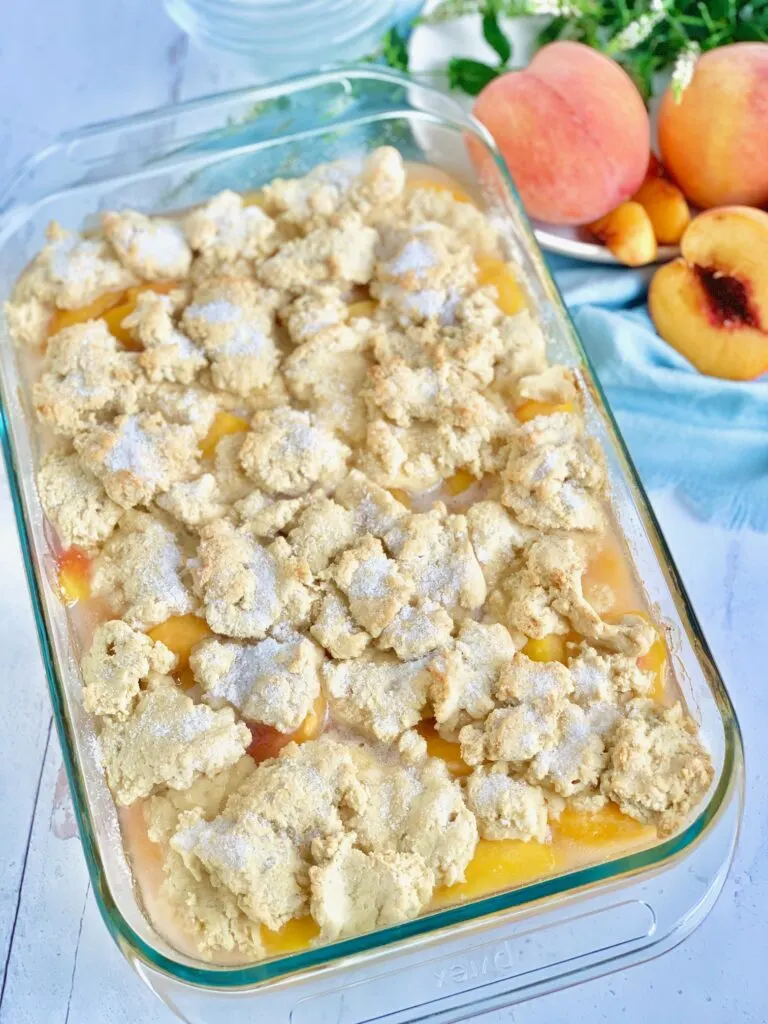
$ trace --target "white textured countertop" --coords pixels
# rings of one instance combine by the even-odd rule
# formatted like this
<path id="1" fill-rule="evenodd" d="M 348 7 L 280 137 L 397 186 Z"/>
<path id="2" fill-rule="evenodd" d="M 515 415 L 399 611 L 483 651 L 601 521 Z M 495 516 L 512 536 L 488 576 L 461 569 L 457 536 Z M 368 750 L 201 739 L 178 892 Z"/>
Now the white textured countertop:
<path id="1" fill-rule="evenodd" d="M 4 473 L 0 482 L 0 787 L 0 982 L 0 1024 L 171 1024 L 174 1019 L 131 972 L 105 931 L 92 897 L 72 815 L 35 635 Z M 631 1024 L 727 1024 L 768 1022 L 768 774 L 765 754 L 768 726 L 768 536 L 728 532 L 693 521 L 671 495 L 656 494 L 653 504 L 740 715 L 748 758 L 748 794 L 745 820 L 736 860 L 718 904 L 699 930 L 676 950 L 648 964 L 487 1017 L 483 1024 L 562 1024 L 579 1021 Z M 159 0 L 6 0 L 0 13 L 0 182 L 22 158 L 46 144 L 61 130 L 248 83 L 247 75 L 219 67 L 194 50 L 163 12 Z"/>

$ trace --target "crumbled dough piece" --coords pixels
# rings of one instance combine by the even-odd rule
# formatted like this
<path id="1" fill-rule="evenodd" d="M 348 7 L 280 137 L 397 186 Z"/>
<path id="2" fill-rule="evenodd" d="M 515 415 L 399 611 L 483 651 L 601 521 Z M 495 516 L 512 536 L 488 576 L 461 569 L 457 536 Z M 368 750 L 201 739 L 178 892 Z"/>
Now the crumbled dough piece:
<path id="1" fill-rule="evenodd" d="M 126 509 L 139 504 L 147 505 L 156 494 L 167 490 L 175 483 L 194 475 L 197 469 L 199 454 L 197 437 L 191 427 L 168 423 L 160 413 L 120 416 L 111 425 L 94 427 L 75 437 L 75 445 L 85 467 L 103 483 L 105 489 L 113 501 Z"/>
<path id="2" fill-rule="evenodd" d="M 12 336 L 20 343 L 37 345 L 44 342 L 53 308 L 68 310 L 85 307 L 106 292 L 119 292 L 137 283 L 133 274 L 116 260 L 109 246 L 102 240 L 85 239 L 64 230 L 54 222 L 47 231 L 47 243 L 18 280 L 5 310 Z"/>
<path id="3" fill-rule="evenodd" d="M 328 652 L 333 658 L 341 660 L 358 658 L 371 640 L 370 634 L 359 627 L 350 614 L 348 606 L 336 588 L 330 588 L 323 597 L 318 612 L 310 629 L 311 634 Z"/>
<path id="4" fill-rule="evenodd" d="M 315 575 L 326 569 L 331 561 L 345 549 L 353 544 L 360 534 L 355 525 L 353 514 L 341 505 L 321 494 L 299 513 L 287 538 L 296 557 L 305 560 Z"/>
<path id="5" fill-rule="evenodd" d="M 542 530 L 602 530 L 604 523 L 604 515 L 600 506 L 600 498 L 604 485 L 604 467 L 601 453 L 595 440 L 584 436 L 582 422 L 579 417 L 562 412 L 546 416 L 538 416 L 518 428 L 509 443 L 507 464 L 502 474 L 504 485 L 501 502 L 511 509 L 521 523 Z"/>
<path id="6" fill-rule="evenodd" d="M 610 749 L 608 767 L 601 781 L 602 793 L 620 805 L 621 811 L 642 822 L 656 825 L 661 836 L 673 834 L 705 794 L 714 776 L 711 758 L 698 737 L 695 723 L 687 716 L 679 702 L 673 708 L 665 708 L 648 700 L 636 699 L 628 705 L 627 714 L 617 725 Z"/>
<path id="7" fill-rule="evenodd" d="M 436 222 L 450 229 L 477 254 L 493 255 L 498 247 L 498 234 L 485 215 L 473 203 L 459 201 L 447 190 L 439 190 L 428 188 L 420 188 L 417 183 L 407 194 L 403 215 L 404 222 L 417 227 L 425 222 Z"/>
<path id="8" fill-rule="evenodd" d="M 578 394 L 574 380 L 574 375 L 571 369 L 556 363 L 537 373 L 524 376 L 517 381 L 515 389 L 519 404 L 526 400 L 557 404 L 562 403 L 575 402 Z"/>
<path id="9" fill-rule="evenodd" d="M 552 702 L 539 704 L 525 703 L 512 707 L 495 708 L 488 716 L 483 724 L 470 724 L 463 727 L 459 734 L 462 758 L 467 764 L 476 765 L 486 760 L 511 762 L 518 765 L 529 761 L 542 751 L 552 746 L 557 740 L 559 712 L 563 706 Z"/>
<path id="10" fill-rule="evenodd" d="M 485 423 L 495 413 L 495 406 L 478 390 L 475 376 L 450 364 L 412 369 L 403 361 L 393 360 L 386 367 L 378 366 L 372 368 L 369 375 L 371 383 L 363 395 L 375 409 L 400 426 L 409 427 L 415 421 L 435 422 L 460 426 L 465 429 Z"/>
<path id="11" fill-rule="evenodd" d="M 93 594 L 106 596 L 115 612 L 123 617 L 129 625 L 142 629 L 150 628 L 175 615 L 184 615 L 194 610 L 195 602 L 185 583 L 187 544 L 182 534 L 173 530 L 158 517 L 144 512 L 131 511 L 123 514 L 115 531 L 106 542 L 102 551 L 94 563 L 91 583 Z"/>
<path id="12" fill-rule="evenodd" d="M 397 562 L 387 556 L 380 540 L 368 534 L 354 546 L 343 552 L 329 572 L 330 578 L 347 597 L 352 618 L 375 638 L 393 621 L 398 611 L 408 602 L 414 591 L 414 580 L 401 571 Z"/>
<path id="13" fill-rule="evenodd" d="M 587 566 L 587 555 L 584 547 L 574 537 L 553 535 L 534 540 L 525 551 L 521 567 L 492 596 L 489 603 L 494 612 L 499 612 L 510 629 L 534 638 L 543 638 L 552 633 L 559 634 L 567 633 L 571 628 L 596 644 L 609 650 L 635 657 L 647 653 L 656 636 L 655 628 L 638 615 L 626 614 L 616 623 L 606 623 L 583 597 L 582 578 Z"/>
<path id="14" fill-rule="evenodd" d="M 101 319 L 67 327 L 52 337 L 47 347 L 41 375 L 33 386 L 33 397 L 36 411 L 43 422 L 58 434 L 69 436 L 115 414 L 135 411 L 138 402 L 140 373 L 137 354 L 125 351 L 110 333 Z"/>
<path id="15" fill-rule="evenodd" d="M 278 354 L 274 337 L 273 309 L 274 297 L 248 278 L 221 277 L 207 280 L 194 291 L 191 304 L 182 313 L 182 327 L 200 345 L 211 363 L 211 376 L 215 387 L 242 396 L 248 396 L 253 392 L 264 392 L 273 384 L 278 365 Z"/>
<path id="16" fill-rule="evenodd" d="M 529 776 L 532 781 L 542 784 L 565 797 L 596 787 L 606 763 L 605 745 L 603 735 L 606 722 L 603 716 L 584 711 L 580 706 L 568 701 L 562 708 L 557 726 L 558 735 L 556 743 L 538 752 L 530 765 Z M 614 720 L 612 715 L 609 722 Z"/>
<path id="17" fill-rule="evenodd" d="M 123 511 L 106 493 L 101 483 L 82 466 L 77 455 L 52 452 L 43 458 L 37 477 L 37 486 L 41 504 L 47 517 L 55 529 L 64 547 L 76 545 L 88 550 L 96 547 L 105 541 L 111 533 Z"/>
<path id="18" fill-rule="evenodd" d="M 263 490 L 297 497 L 315 485 L 332 486 L 342 474 L 351 450 L 321 425 L 311 413 L 285 407 L 271 412 L 257 413 L 252 422 L 252 430 L 245 436 L 240 453 L 240 462 L 247 475 Z"/>
<path id="19" fill-rule="evenodd" d="M 353 513 L 355 529 L 362 534 L 368 533 L 382 539 L 409 515 L 409 510 L 385 489 L 366 477 L 363 473 L 356 469 L 352 469 L 335 491 L 335 500 Z"/>
<path id="20" fill-rule="evenodd" d="M 508 511 L 497 501 L 485 500 L 473 504 L 466 512 L 467 526 L 475 555 L 482 569 L 487 586 L 489 590 L 499 584 L 505 576 L 512 572 L 516 554 L 534 538 L 535 534 L 530 528 L 520 525 Z"/>
<path id="21" fill-rule="evenodd" d="M 199 386 L 186 387 L 171 383 L 162 383 L 156 385 L 141 395 L 141 410 L 148 412 L 158 412 L 170 423 L 192 427 L 196 438 L 202 440 L 208 432 L 219 409 L 217 395 Z"/>
<path id="22" fill-rule="evenodd" d="M 352 210 L 365 214 L 376 208 L 385 208 L 398 199 L 405 185 L 405 171 L 400 154 L 393 147 L 382 147 L 375 150 L 364 159 L 354 158 L 319 165 L 304 177 L 290 180 L 275 179 L 262 190 L 266 209 L 281 222 L 304 229 L 316 226 L 334 214 Z"/>
<path id="23" fill-rule="evenodd" d="M 647 696 L 653 685 L 653 674 L 640 669 L 635 658 L 621 654 L 601 653 L 586 644 L 581 644 L 577 656 L 569 658 L 568 667 L 573 685 L 573 700 L 586 708 L 596 703 L 618 703 L 625 698 Z"/>
<path id="24" fill-rule="evenodd" d="M 496 699 L 505 703 L 518 702 L 554 702 L 558 704 L 574 691 L 574 683 L 570 671 L 563 665 L 556 661 L 542 662 L 532 660 L 520 651 L 500 668 L 494 692 Z"/>
<path id="25" fill-rule="evenodd" d="M 463 623 L 453 644 L 442 651 L 431 661 L 430 670 L 434 678 L 430 690 L 430 698 L 433 704 L 435 719 L 441 730 L 452 733 L 472 719 L 484 719 L 494 708 L 494 694 L 499 677 L 514 656 L 520 645 L 502 624 L 484 624 L 469 620 Z"/>
<path id="26" fill-rule="evenodd" d="M 405 323 L 412 320 L 418 322 L 434 319 L 443 324 L 453 324 L 457 305 L 474 284 L 474 267 L 471 251 L 451 229 L 437 223 L 426 222 L 415 227 L 396 227 L 382 230 L 371 293 L 386 311 L 390 311 Z"/>
<path id="27" fill-rule="evenodd" d="M 295 638 L 282 642 L 269 638 L 252 645 L 220 640 L 213 638 L 201 641 L 192 652 L 190 664 L 196 680 L 203 689 L 206 702 L 216 709 L 230 703 L 249 720 L 269 725 L 283 733 L 295 732 L 307 716 L 320 692 L 319 667 L 323 656 L 321 650 L 311 641 L 297 634 Z"/>
<path id="28" fill-rule="evenodd" d="M 233 264 L 239 259 L 254 260 L 269 255 L 274 251 L 277 242 L 274 221 L 257 205 L 246 206 L 241 195 L 228 189 L 211 198 L 209 202 L 187 214 L 182 223 L 188 243 L 205 261 L 209 269 L 214 270 L 220 264 Z"/>
<path id="29" fill-rule="evenodd" d="M 233 510 L 239 523 L 247 528 L 255 537 L 273 539 L 279 534 L 291 528 L 299 515 L 315 498 L 315 494 L 311 492 L 296 498 L 276 498 L 254 488 L 248 495 L 234 503 Z"/>
<path id="30" fill-rule="evenodd" d="M 346 322 L 348 314 L 348 306 L 340 289 L 329 285 L 322 285 L 296 297 L 281 314 L 291 341 L 298 346 L 316 339 L 320 335 L 327 336 L 330 330 L 338 327 Z"/>
<path id="31" fill-rule="evenodd" d="M 226 506 L 221 502 L 218 483 L 214 475 L 210 473 L 205 473 L 196 479 L 172 485 L 167 492 L 157 497 L 156 504 L 188 528 L 196 529 L 222 517 L 226 511 Z"/>
<path id="32" fill-rule="evenodd" d="M 192 570 L 196 590 L 201 596 L 205 618 L 214 632 L 240 639 L 262 639 L 270 627 L 284 616 L 298 625 L 307 619 L 312 602 L 312 595 L 305 584 L 312 581 L 308 569 L 291 556 L 287 543 L 280 537 L 265 549 L 246 530 L 237 528 L 226 519 L 208 525 L 201 530 L 197 566 Z"/>
<path id="33" fill-rule="evenodd" d="M 359 748 L 354 751 L 358 764 L 358 783 L 362 790 L 355 813 L 349 818 L 348 828 L 356 833 L 359 846 L 366 852 L 392 851 L 419 854 L 434 874 L 436 885 L 452 885 L 463 880 L 465 870 L 474 855 L 478 834 L 474 816 L 465 803 L 460 785 L 451 778 L 443 761 L 426 757 L 423 743 L 414 743 L 414 733 L 404 733 L 399 742 L 400 765 Z"/>
<path id="34" fill-rule="evenodd" d="M 243 817 L 233 820 L 225 813 L 208 822 L 199 811 L 186 811 L 180 816 L 179 828 L 170 841 L 171 848 L 180 855 L 191 872 L 195 875 L 202 868 L 210 877 L 216 887 L 225 888 L 235 895 L 238 905 L 249 919 L 272 930 L 279 930 L 291 918 L 301 915 L 307 903 L 302 883 L 305 879 L 306 869 L 297 849 L 288 837 L 257 816 Z"/>
<path id="35" fill-rule="evenodd" d="M 191 937 L 200 956 L 205 959 L 214 960 L 220 958 L 222 952 L 239 954 L 250 959 L 261 959 L 264 955 L 260 924 L 250 919 L 240 908 L 237 897 L 227 888 L 219 884 L 214 884 L 209 875 L 197 864 L 193 870 L 187 867 L 181 855 L 169 849 L 164 862 L 165 879 L 161 888 L 161 894 L 167 900 L 176 922 L 184 934 Z"/>
<path id="36" fill-rule="evenodd" d="M 420 605 L 404 605 L 397 613 L 392 621 L 380 634 L 378 646 L 382 649 L 392 649 L 401 660 L 412 660 L 421 658 L 450 641 L 453 625 L 453 621 L 448 613 L 435 602 L 427 601 Z"/>
<path id="37" fill-rule="evenodd" d="M 404 576 L 413 581 L 415 595 L 421 600 L 429 600 L 438 603 L 455 618 L 464 616 L 482 607 L 486 597 L 485 580 L 469 539 L 466 517 L 448 514 L 443 504 L 437 502 L 429 513 L 412 515 L 398 530 L 402 541 L 399 545 L 397 562 Z"/>
<path id="38" fill-rule="evenodd" d="M 498 368 L 494 384 L 496 389 L 508 399 L 515 401 L 517 381 L 523 376 L 538 373 L 546 369 L 547 363 L 547 344 L 540 325 L 529 310 L 525 309 L 515 314 L 508 316 L 500 316 L 495 326 L 500 335 L 500 352 Z"/>
<path id="39" fill-rule="evenodd" d="M 277 758 L 261 763 L 253 774 L 230 796 L 225 808 L 226 815 L 235 821 L 260 818 L 270 823 L 277 831 L 287 834 L 307 857 L 312 841 L 343 832 L 349 815 L 361 805 L 362 795 L 356 766 L 352 756 L 353 748 L 322 734 L 318 739 L 299 744 L 291 743 L 282 749 Z"/>
<path id="40" fill-rule="evenodd" d="M 333 717 L 368 735 L 385 743 L 390 743 L 406 730 L 418 724 L 427 701 L 430 677 L 423 659 L 403 663 L 393 656 L 378 652 L 363 652 L 358 658 L 337 663 L 330 662 L 323 666 Z"/>
<path id="41" fill-rule="evenodd" d="M 375 249 L 378 241 L 377 231 L 364 225 L 357 216 L 349 216 L 340 227 L 314 229 L 306 236 L 285 243 L 277 253 L 262 263 L 258 270 L 258 277 L 265 285 L 298 295 L 319 284 L 334 283 L 341 285 L 368 284 L 373 273 Z"/>
<path id="42" fill-rule="evenodd" d="M 434 875 L 419 854 L 388 851 L 365 853 L 354 845 L 355 835 L 348 834 L 334 839 L 323 845 L 317 844 L 317 853 L 323 856 L 321 863 L 309 869 L 311 895 L 310 912 L 321 927 L 321 941 L 330 941 L 370 931 L 416 917 L 429 901 L 434 885 Z"/>
<path id="43" fill-rule="evenodd" d="M 140 683 L 156 675 L 168 674 L 175 666 L 177 658 L 163 643 L 153 641 L 145 634 L 133 629 L 120 619 L 104 622 L 96 629 L 89 649 L 81 663 L 84 688 L 83 701 L 85 709 L 90 713 L 106 716 L 125 717 L 131 713 L 140 694 Z"/>
<path id="44" fill-rule="evenodd" d="M 201 350 L 184 334 L 176 328 L 171 314 L 178 304 L 175 295 L 161 295 L 149 290 L 138 294 L 134 311 L 123 319 L 122 327 L 131 330 L 134 337 L 144 347 L 139 356 L 139 363 L 150 381 L 157 383 L 167 381 L 182 384 L 191 384 L 202 369 L 206 367 L 207 361 Z"/>
<path id="45" fill-rule="evenodd" d="M 489 840 L 515 839 L 526 841 L 533 839 L 543 844 L 549 836 L 547 803 L 541 788 L 531 785 L 519 777 L 509 775 L 506 764 L 498 763 L 489 768 L 482 766 L 476 768 L 466 781 L 466 798 L 469 809 L 475 814 L 480 837 Z"/>
<path id="46" fill-rule="evenodd" d="M 369 371 L 369 362 L 365 353 L 366 341 L 358 328 L 343 326 L 326 330 L 299 346 L 283 361 L 284 378 L 292 395 L 322 415 L 324 422 L 350 442 L 359 443 L 364 439 L 367 421 L 366 405 L 363 394 Z"/>
<path id="47" fill-rule="evenodd" d="M 255 490 L 254 483 L 243 472 L 240 461 L 240 454 L 245 436 L 244 432 L 223 436 L 216 446 L 214 457 L 214 474 L 218 483 L 221 500 L 225 503 L 244 503 Z M 242 504 L 242 508 L 246 509 L 242 516 L 243 521 L 248 521 L 247 505 Z"/>
<path id="48" fill-rule="evenodd" d="M 236 723 L 231 708 L 215 711 L 204 705 L 197 705 L 177 688 L 170 677 L 160 677 L 151 688 L 140 694 L 132 714 L 125 720 L 107 718 L 99 735 L 110 788 L 119 804 L 128 805 L 152 792 L 156 785 L 165 785 L 175 789 L 186 789 L 200 775 L 211 775 L 234 763 L 241 757 L 251 740 L 250 732 L 244 724 Z"/>
<path id="49" fill-rule="evenodd" d="M 151 218 L 133 210 L 127 210 L 120 213 L 108 212 L 103 215 L 102 224 L 105 235 L 115 250 L 121 262 L 130 270 L 146 280 L 165 280 L 186 277 L 191 261 L 191 252 L 180 227 L 171 221 L 160 218 Z"/>

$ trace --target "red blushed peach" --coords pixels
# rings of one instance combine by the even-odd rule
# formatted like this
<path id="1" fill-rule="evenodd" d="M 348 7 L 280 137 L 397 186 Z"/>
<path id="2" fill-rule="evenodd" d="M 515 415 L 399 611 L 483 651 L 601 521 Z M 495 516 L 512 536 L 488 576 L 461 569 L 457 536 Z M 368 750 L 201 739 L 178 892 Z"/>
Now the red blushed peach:
<path id="1" fill-rule="evenodd" d="M 478 96 L 473 113 L 492 133 L 509 167 L 528 215 L 552 224 L 585 224 L 596 220 L 630 198 L 642 182 L 648 165 L 650 136 L 648 116 L 640 94 L 626 73 L 615 61 L 580 43 L 558 42 L 541 48 L 525 71 L 511 72 L 493 80 Z"/>
<path id="2" fill-rule="evenodd" d="M 740 43 L 709 51 L 698 60 L 693 78 L 678 104 L 671 90 L 664 95 L 659 114 L 658 130 L 661 153 L 665 165 L 688 199 L 699 206 L 707 208 L 726 205 L 765 206 L 768 202 L 768 45 L 761 43 Z"/>

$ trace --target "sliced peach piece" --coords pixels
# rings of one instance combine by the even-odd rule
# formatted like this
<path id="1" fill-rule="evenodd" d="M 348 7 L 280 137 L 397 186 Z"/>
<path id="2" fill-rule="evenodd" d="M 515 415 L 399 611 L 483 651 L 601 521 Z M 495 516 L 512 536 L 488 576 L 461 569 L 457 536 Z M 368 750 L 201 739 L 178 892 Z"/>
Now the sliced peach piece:
<path id="1" fill-rule="evenodd" d="M 128 349 L 138 350 L 142 347 L 137 343 L 128 329 L 122 326 L 123 320 L 135 310 L 138 296 L 144 291 L 153 291 L 160 294 L 165 294 L 177 287 L 178 281 L 160 281 L 156 282 L 148 282 L 141 285 L 128 288 L 124 294 L 123 301 L 106 311 L 103 317 L 111 334 Z"/>
<path id="2" fill-rule="evenodd" d="M 509 264 L 499 258 L 490 256 L 477 256 L 476 261 L 476 280 L 479 287 L 494 286 L 497 292 L 497 298 L 496 302 L 500 310 L 507 315 L 514 315 L 526 307 L 527 301 L 525 293 Z"/>
<path id="3" fill-rule="evenodd" d="M 407 189 L 427 189 L 435 191 L 442 191 L 450 193 L 457 202 L 472 203 L 471 198 L 450 175 L 433 167 L 416 165 L 408 168 Z"/>
<path id="4" fill-rule="evenodd" d="M 188 667 L 190 654 L 193 647 L 203 639 L 214 634 L 204 619 L 192 614 L 187 614 L 180 616 L 173 616 L 149 630 L 148 634 L 152 640 L 161 642 L 177 656 L 178 660 L 176 668 L 177 673 Z"/>
<path id="5" fill-rule="evenodd" d="M 681 241 L 681 257 L 658 269 L 652 280 L 649 293 L 649 310 L 659 334 L 705 374 L 736 380 L 752 379 L 768 370 L 768 213 L 745 207 L 724 207 L 702 213 L 691 222 Z"/>
<path id="6" fill-rule="evenodd" d="M 449 495 L 454 497 L 460 495 L 478 481 L 468 470 L 462 468 L 444 481 L 443 486 L 445 490 Z"/>
<path id="7" fill-rule="evenodd" d="M 637 589 L 630 568 L 629 562 L 617 541 L 611 538 L 590 558 L 582 580 L 584 590 L 587 594 L 598 587 L 609 587 L 613 597 L 613 601 L 609 608 L 602 609 L 604 613 L 610 612 L 615 615 L 624 614 L 634 609 L 638 602 Z"/>
<path id="8" fill-rule="evenodd" d="M 90 582 L 91 560 L 88 554 L 79 547 L 71 547 L 62 552 L 57 559 L 58 565 L 58 584 L 63 603 L 70 605 L 90 597 Z"/>
<path id="9" fill-rule="evenodd" d="M 320 927 L 310 915 L 293 919 L 287 922 L 278 932 L 262 927 L 261 936 L 267 956 L 285 955 L 307 949 L 320 932 Z"/>
<path id="10" fill-rule="evenodd" d="M 247 431 L 249 427 L 248 422 L 242 418 L 221 410 L 216 415 L 207 434 L 199 443 L 199 447 L 204 457 L 212 457 L 219 442 L 224 436 Z"/>
<path id="11" fill-rule="evenodd" d="M 321 693 L 316 699 L 312 708 L 297 731 L 293 733 L 291 739 L 298 743 L 302 743 L 317 738 L 325 727 L 328 711 L 325 696 Z"/>
<path id="12" fill-rule="evenodd" d="M 639 202 L 629 201 L 621 204 L 612 211 L 589 225 L 589 229 L 617 258 L 621 262 L 629 266 L 641 266 L 653 262 L 657 255 L 657 243 L 652 223 L 648 214 Z"/>
<path id="13" fill-rule="evenodd" d="M 580 811 L 567 807 L 552 827 L 557 842 L 564 839 L 587 845 L 608 845 L 622 842 L 627 843 L 655 837 L 657 831 L 651 826 L 644 825 L 622 813 L 616 804 L 608 803 L 598 811 L 590 813 Z"/>
<path id="14" fill-rule="evenodd" d="M 665 703 L 667 698 L 668 653 L 666 644 L 663 638 L 659 637 L 653 644 L 647 653 L 638 659 L 637 664 L 644 671 L 654 673 L 654 682 L 649 697 L 658 703 Z"/>
<path id="15" fill-rule="evenodd" d="M 48 335 L 51 336 L 67 327 L 102 317 L 109 310 L 122 302 L 126 292 L 120 291 L 104 293 L 88 305 L 70 310 L 56 310 L 51 317 L 48 329 Z"/>
<path id="16" fill-rule="evenodd" d="M 571 402 L 556 403 L 540 401 L 534 399 L 530 399 L 523 402 L 520 406 L 515 409 L 515 416 L 521 422 L 526 422 L 538 416 L 547 416 L 562 412 L 573 412 L 575 405 Z"/>
<path id="17" fill-rule="evenodd" d="M 417 726 L 417 730 L 427 743 L 427 754 L 445 762 L 450 773 L 455 777 L 465 777 L 472 773 L 472 768 L 465 763 L 461 757 L 460 744 L 445 739 L 439 735 L 432 720 L 424 720 Z"/>
<path id="18" fill-rule="evenodd" d="M 348 307 L 348 316 L 351 321 L 361 318 L 371 318 L 374 314 L 377 308 L 377 302 L 372 299 L 364 299 L 351 303 Z"/>
<path id="19" fill-rule="evenodd" d="M 408 508 L 411 508 L 412 499 L 410 494 L 404 490 L 397 488 L 389 488 L 389 492 L 395 499 Z"/>
<path id="20" fill-rule="evenodd" d="M 246 722 L 251 734 L 251 741 L 246 752 L 258 763 L 276 757 L 281 749 L 294 740 L 291 734 L 282 733 L 271 726 L 262 723 Z"/>
<path id="21" fill-rule="evenodd" d="M 529 639 L 523 648 L 523 653 L 533 661 L 542 662 L 549 662 L 556 661 L 565 664 L 567 659 L 566 636 L 562 635 L 551 634 L 541 639 Z"/>
<path id="22" fill-rule="evenodd" d="M 659 175 L 647 178 L 633 197 L 646 211 L 651 222 L 658 244 L 678 244 L 691 219 L 690 209 L 683 193 L 676 185 Z"/>
<path id="23" fill-rule="evenodd" d="M 493 841 L 480 839 L 478 843 L 472 860 L 465 871 L 465 881 L 454 886 L 437 888 L 433 896 L 433 906 L 442 906 L 478 898 L 494 893 L 508 890 L 552 873 L 557 867 L 556 850 L 551 846 L 532 841 L 508 840 Z"/>

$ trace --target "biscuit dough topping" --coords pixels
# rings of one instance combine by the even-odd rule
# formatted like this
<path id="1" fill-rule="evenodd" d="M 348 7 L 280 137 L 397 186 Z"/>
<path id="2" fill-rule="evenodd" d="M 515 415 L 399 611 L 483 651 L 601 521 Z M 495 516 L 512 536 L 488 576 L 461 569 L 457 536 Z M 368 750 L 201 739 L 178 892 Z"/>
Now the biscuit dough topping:
<path id="1" fill-rule="evenodd" d="M 61 549 L 86 552 L 97 625 L 82 646 L 82 701 L 94 720 L 109 785 L 119 806 L 137 805 L 165 868 L 161 896 L 178 926 L 203 958 L 268 956 L 270 935 L 295 921 L 312 917 L 319 943 L 413 919 L 462 882 L 480 844 L 551 844 L 558 814 L 595 812 L 608 803 L 663 836 L 679 828 L 709 788 L 714 769 L 695 727 L 680 703 L 662 702 L 645 657 L 662 639 L 642 606 L 619 605 L 611 580 L 588 581 L 589 568 L 613 535 L 602 452 L 585 425 L 579 380 L 572 368 L 548 364 L 546 330 L 529 307 L 512 310 L 494 281 L 515 278 L 503 236 L 478 208 L 443 189 L 410 184 L 400 154 L 385 146 L 366 157 L 320 166 L 302 178 L 272 181 L 253 200 L 227 190 L 181 217 L 155 217 L 132 209 L 105 213 L 99 234 L 85 238 L 52 225 L 46 245 L 19 279 L 5 314 L 18 346 L 41 354 L 31 399 L 41 426 L 40 501 Z"/>

